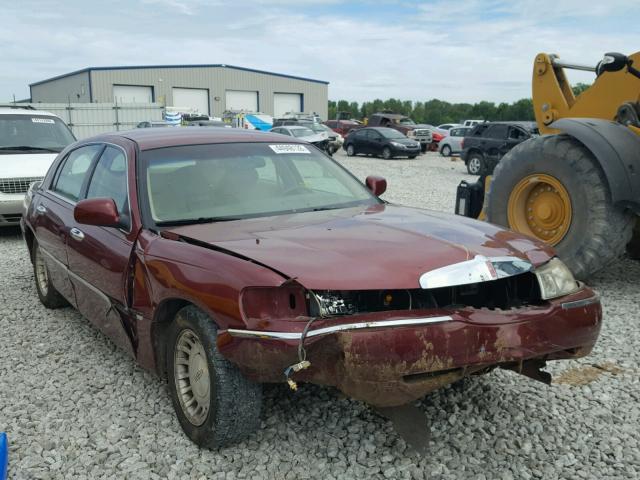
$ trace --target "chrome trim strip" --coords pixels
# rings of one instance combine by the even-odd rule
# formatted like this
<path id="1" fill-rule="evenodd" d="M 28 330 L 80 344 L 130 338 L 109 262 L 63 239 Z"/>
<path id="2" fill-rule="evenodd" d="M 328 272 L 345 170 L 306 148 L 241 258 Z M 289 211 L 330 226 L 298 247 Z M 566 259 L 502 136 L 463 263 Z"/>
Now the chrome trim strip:
<path id="1" fill-rule="evenodd" d="M 326 327 L 308 331 L 305 338 L 325 335 L 347 330 L 353 330 L 405 326 L 420 325 L 446 322 L 454 319 L 449 316 L 432 317 L 394 320 L 386 320 L 345 324 Z M 251 338 L 267 338 L 291 340 L 299 340 L 302 336 L 302 332 L 290 332 L 262 331 L 235 329 L 229 329 L 225 331 L 234 337 Z M 224 331 L 219 332 L 224 334 Z"/>
<path id="2" fill-rule="evenodd" d="M 593 296 L 586 299 L 584 299 L 570 302 L 562 303 L 561 308 L 566 310 L 571 309 L 584 307 L 591 304 L 599 302 L 599 298 L 598 294 Z"/>

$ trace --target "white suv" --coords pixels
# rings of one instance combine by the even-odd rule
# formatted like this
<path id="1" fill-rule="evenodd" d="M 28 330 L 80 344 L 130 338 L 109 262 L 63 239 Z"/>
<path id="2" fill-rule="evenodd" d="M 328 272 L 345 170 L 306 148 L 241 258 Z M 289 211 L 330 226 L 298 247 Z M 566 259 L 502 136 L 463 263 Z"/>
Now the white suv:
<path id="1" fill-rule="evenodd" d="M 54 114 L 29 108 L 17 107 L 0 107 L 0 227 L 19 224 L 24 196 L 32 182 L 42 180 L 56 156 L 68 145 L 76 141 L 73 134 L 64 122 Z"/>

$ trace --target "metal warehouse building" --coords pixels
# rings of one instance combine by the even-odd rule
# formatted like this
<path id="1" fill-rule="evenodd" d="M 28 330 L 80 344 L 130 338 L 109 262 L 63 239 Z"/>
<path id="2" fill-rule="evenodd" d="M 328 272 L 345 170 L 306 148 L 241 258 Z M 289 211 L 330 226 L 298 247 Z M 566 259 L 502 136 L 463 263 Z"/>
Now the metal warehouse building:
<path id="1" fill-rule="evenodd" d="M 221 116 L 223 112 L 230 110 L 241 110 L 264 113 L 277 117 L 291 111 L 310 113 L 315 112 L 326 120 L 328 104 L 328 82 L 228 65 L 183 65 L 100 67 L 91 67 L 30 84 L 31 101 L 46 103 L 95 102 L 100 103 L 115 102 L 122 104 L 156 102 L 179 109 L 188 109 L 213 116 Z"/>

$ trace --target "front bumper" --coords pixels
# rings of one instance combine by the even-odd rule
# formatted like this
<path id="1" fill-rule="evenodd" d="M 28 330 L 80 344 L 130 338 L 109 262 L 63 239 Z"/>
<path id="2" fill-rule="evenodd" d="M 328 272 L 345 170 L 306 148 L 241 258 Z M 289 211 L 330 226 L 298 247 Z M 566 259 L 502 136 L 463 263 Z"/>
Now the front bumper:
<path id="1" fill-rule="evenodd" d="M 574 294 L 552 301 L 544 306 L 505 311 L 465 308 L 458 310 L 383 312 L 314 321 L 304 343 L 311 366 L 293 376 L 295 380 L 335 386 L 348 395 L 376 406 L 391 406 L 409 403 L 434 390 L 468 375 L 485 371 L 495 367 L 522 369 L 523 363 L 532 360 L 551 360 L 575 358 L 587 355 L 595 344 L 601 327 L 602 312 L 599 300 L 591 290 L 586 288 Z M 218 347 L 222 354 L 238 365 L 244 374 L 258 382 L 279 382 L 284 380 L 283 371 L 298 360 L 297 351 L 305 321 L 272 321 L 261 324 L 259 330 L 228 329 L 219 332 Z"/>

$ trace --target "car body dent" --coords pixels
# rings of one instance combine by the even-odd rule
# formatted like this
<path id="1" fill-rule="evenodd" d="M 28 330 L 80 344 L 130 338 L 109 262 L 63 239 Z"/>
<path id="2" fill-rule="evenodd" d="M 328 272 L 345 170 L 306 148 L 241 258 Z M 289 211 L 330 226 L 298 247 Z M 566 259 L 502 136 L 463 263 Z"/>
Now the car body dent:
<path id="1" fill-rule="evenodd" d="M 108 296 L 119 321 L 113 324 L 131 341 L 131 352 L 144 367 L 164 373 L 156 336 L 160 325 L 172 319 L 162 318 L 161 307 L 171 301 L 190 302 L 206 312 L 219 327 L 217 342 L 220 351 L 252 379 L 264 382 L 282 382 L 284 370 L 298 360 L 298 350 L 304 337 L 274 338 L 246 335 L 250 331 L 302 333 L 308 324 L 312 330 L 330 328 L 328 332 L 304 339 L 311 367 L 295 374 L 299 380 L 336 386 L 351 396 L 381 406 L 404 404 L 463 376 L 499 366 L 510 368 L 531 360 L 573 358 L 588 354 L 597 339 L 602 316 L 600 304 L 587 287 L 573 294 L 536 305 L 506 310 L 459 307 L 376 311 L 341 316 L 249 319 L 243 312 L 241 298 L 248 287 L 299 288 L 312 294 L 317 289 L 345 290 L 420 289 L 419 277 L 426 272 L 481 255 L 488 257 L 516 257 L 536 267 L 553 257 L 553 249 L 525 236 L 485 223 L 441 213 L 386 204 L 231 221 L 153 230 L 143 226 L 137 195 L 136 162 L 138 149 L 166 144 L 179 134 L 192 144 L 211 142 L 210 132 L 160 135 L 147 128 L 136 133 L 110 134 L 83 142 L 115 142 L 127 151 L 132 228 L 125 236 L 132 245 L 126 268 L 122 273 L 122 301 Z M 35 208 L 47 195 L 37 190 L 22 225 L 26 235 L 34 232 Z M 277 135 L 248 133 L 244 138 L 262 142 L 275 141 Z M 220 129 L 228 142 L 236 142 L 240 134 Z M 107 251 L 100 260 L 108 265 L 112 262 Z M 362 329 L 348 326 L 365 323 Z M 51 170 L 43 184 L 51 181 Z"/>

